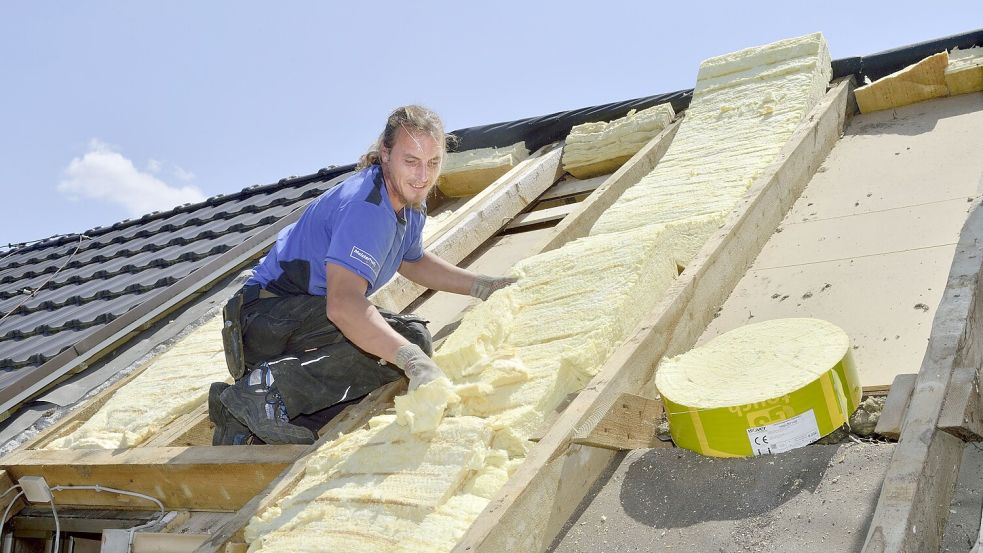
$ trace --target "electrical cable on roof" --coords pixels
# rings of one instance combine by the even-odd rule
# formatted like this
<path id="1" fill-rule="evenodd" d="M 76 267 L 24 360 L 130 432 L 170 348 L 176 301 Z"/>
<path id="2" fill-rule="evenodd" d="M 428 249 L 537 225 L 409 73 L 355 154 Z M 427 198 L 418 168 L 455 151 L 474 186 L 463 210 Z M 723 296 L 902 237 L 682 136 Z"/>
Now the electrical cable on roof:
<path id="1" fill-rule="evenodd" d="M 144 499 L 151 501 L 158 506 L 160 513 L 156 519 L 140 525 L 135 526 L 129 529 L 129 533 L 128 544 L 132 545 L 134 531 L 154 526 L 164 519 L 166 512 L 162 502 L 156 498 L 142 493 L 108 487 L 97 484 L 94 485 L 85 485 L 69 486 L 57 485 L 48 489 L 52 492 L 66 490 L 93 490 L 97 492 L 111 492 L 123 495 L 127 495 Z M 52 507 L 53 505 L 53 495 L 52 497 Z"/>
<path id="2" fill-rule="evenodd" d="M 25 493 L 22 489 L 11 501 L 7 506 L 0 521 L 0 537 L 3 533 L 3 527 L 11 508 L 17 501 L 21 496 L 25 495 Z M 4 492 L 4 496 L 11 491 L 16 488 L 20 488 L 20 485 L 16 485 Z"/>
<path id="3" fill-rule="evenodd" d="M 13 308 L 11 309 L 0 318 L 0 324 L 8 317 L 38 293 L 71 262 L 79 250 L 84 239 L 89 239 L 89 237 L 83 234 L 79 234 L 79 242 L 76 246 L 75 249 L 66 261 L 47 279 L 39 286 L 32 291 L 26 298 Z"/>
<path id="4" fill-rule="evenodd" d="M 60 523 L 55 506 L 53 496 L 49 492 L 50 502 L 50 506 L 51 508 L 55 526 L 55 534 L 52 552 L 59 552 L 60 538 Z"/>

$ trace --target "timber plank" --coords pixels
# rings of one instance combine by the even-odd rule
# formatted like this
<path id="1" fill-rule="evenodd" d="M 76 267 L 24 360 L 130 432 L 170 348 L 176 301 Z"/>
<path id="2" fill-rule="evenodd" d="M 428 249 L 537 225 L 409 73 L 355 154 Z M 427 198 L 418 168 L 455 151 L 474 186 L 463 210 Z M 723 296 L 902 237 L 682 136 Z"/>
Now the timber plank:
<path id="1" fill-rule="evenodd" d="M 658 134 L 616 171 L 612 174 L 585 200 L 577 204 L 577 209 L 555 227 L 555 233 L 545 247 L 544 251 L 555 249 L 570 241 L 585 236 L 603 212 L 607 209 L 631 186 L 635 184 L 651 171 L 667 151 L 679 127 L 682 115 Z"/>
<path id="2" fill-rule="evenodd" d="M 891 439 L 897 440 L 901 432 L 901 428 L 914 386 L 916 374 L 901 374 L 896 376 L 892 384 L 877 424 L 875 428 L 876 433 Z"/>
<path id="3" fill-rule="evenodd" d="M 712 318 L 712 306 L 721 305 L 838 139 L 849 115 L 848 102 L 852 94 L 853 80 L 839 81 L 804 120 L 782 151 L 778 162 L 769 167 L 753 185 L 720 231 L 711 238 L 652 313 L 637 326 L 635 332 L 614 352 L 591 382 L 559 417 L 556 424 L 530 452 L 526 459 L 470 528 L 454 551 L 540 551 L 550 544 L 559 526 L 541 523 L 547 511 L 551 520 L 568 518 L 590 486 L 583 486 L 573 494 L 566 494 L 563 502 L 549 500 L 558 490 L 559 481 L 552 479 L 555 463 L 564 464 L 574 455 L 587 457 L 580 462 L 586 472 L 601 471 L 614 457 L 615 451 L 596 448 L 581 448 L 575 452 L 569 447 L 574 433 L 588 432 L 598 424 L 623 392 L 637 388 L 651 377 L 653 367 L 663 355 L 684 351 L 694 344 Z"/>
<path id="4" fill-rule="evenodd" d="M 955 369 L 947 389 L 938 425 L 939 428 L 965 441 L 983 441 L 983 400 L 979 380 L 979 368 L 961 367 Z"/>
<path id="5" fill-rule="evenodd" d="M 563 180 L 551 187 L 538 198 L 538 202 L 542 202 L 575 196 L 592 192 L 602 185 L 607 180 L 609 175 L 604 175 L 597 177 L 581 180 L 572 177 Z"/>
<path id="6" fill-rule="evenodd" d="M 571 203 L 532 211 L 521 214 L 517 216 L 506 226 L 504 230 L 514 230 L 529 226 L 544 224 L 559 221 L 566 217 L 577 208 L 578 203 Z"/>
<path id="7" fill-rule="evenodd" d="M 11 478 L 18 479 L 26 475 L 44 476 L 50 486 L 98 485 L 138 492 L 158 498 L 169 509 L 183 509 L 227 511 L 240 509 L 285 468 L 290 466 L 309 446 L 299 445 L 281 446 L 255 446 L 136 448 L 124 450 L 24 450 L 15 452 L 6 458 L 5 467 Z M 131 507 L 146 509 L 146 501 L 111 493 L 86 490 L 55 491 L 57 503 L 62 505 Z"/>
<path id="8" fill-rule="evenodd" d="M 899 442 L 888 468 L 863 550 L 867 553 L 938 550 L 946 520 L 954 482 L 961 462 L 963 442 L 951 434 L 937 429 L 946 395 L 951 387 L 954 374 L 961 367 L 980 367 L 983 363 L 983 283 L 980 277 L 981 265 L 980 246 L 983 242 L 983 210 L 977 205 L 963 227 L 942 300 L 936 312 L 926 353 L 918 374 L 902 427 Z"/>
<path id="9" fill-rule="evenodd" d="M 570 440 L 575 444 L 619 450 L 627 450 L 643 448 L 672 447 L 672 442 L 663 442 L 657 438 L 658 428 L 663 419 L 664 411 L 663 403 L 659 400 L 628 393 L 623 393 L 596 426 L 582 430 L 578 429 Z"/>

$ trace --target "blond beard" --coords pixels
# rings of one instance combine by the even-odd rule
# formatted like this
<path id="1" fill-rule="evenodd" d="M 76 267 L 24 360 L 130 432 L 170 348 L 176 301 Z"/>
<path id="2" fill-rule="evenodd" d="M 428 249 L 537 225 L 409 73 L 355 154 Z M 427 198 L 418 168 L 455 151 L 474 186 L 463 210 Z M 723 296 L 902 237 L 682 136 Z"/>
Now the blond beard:
<path id="1" fill-rule="evenodd" d="M 411 202 L 404 196 L 400 186 L 394 186 L 394 192 L 397 197 L 405 206 L 418 211 L 423 211 L 423 205 L 429 195 L 433 189 L 434 184 L 436 180 L 428 185 L 427 192 L 423 200 L 416 202 Z"/>

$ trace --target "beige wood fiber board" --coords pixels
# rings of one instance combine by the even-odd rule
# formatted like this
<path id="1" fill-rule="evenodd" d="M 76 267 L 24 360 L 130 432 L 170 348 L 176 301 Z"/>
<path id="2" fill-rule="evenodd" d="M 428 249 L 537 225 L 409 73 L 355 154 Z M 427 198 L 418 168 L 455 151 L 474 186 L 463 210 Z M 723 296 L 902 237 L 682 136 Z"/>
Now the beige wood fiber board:
<path id="1" fill-rule="evenodd" d="M 983 176 L 983 155 L 979 155 L 979 144 L 983 143 L 983 97 L 971 95 L 941 99 L 886 112 L 857 116 L 784 220 L 781 232 L 774 234 L 701 338 L 700 343 L 740 325 L 774 318 L 808 316 L 827 319 L 846 329 L 856 347 L 854 352 L 864 386 L 889 386 L 897 374 L 917 372 L 931 331 L 932 317 L 942 296 L 960 230 L 973 203 L 965 200 L 979 197 Z"/>
<path id="2" fill-rule="evenodd" d="M 896 374 L 917 372 L 932 325 L 932 319 L 945 285 L 945 278 L 931 290 L 923 284 L 921 276 L 940 270 L 945 273 L 955 250 L 953 245 L 923 251 L 907 252 L 764 270 L 751 269 L 743 278 L 701 338 L 699 344 L 741 325 L 788 317 L 812 317 L 827 320 L 843 328 L 850 337 L 863 386 L 890 385 Z"/>

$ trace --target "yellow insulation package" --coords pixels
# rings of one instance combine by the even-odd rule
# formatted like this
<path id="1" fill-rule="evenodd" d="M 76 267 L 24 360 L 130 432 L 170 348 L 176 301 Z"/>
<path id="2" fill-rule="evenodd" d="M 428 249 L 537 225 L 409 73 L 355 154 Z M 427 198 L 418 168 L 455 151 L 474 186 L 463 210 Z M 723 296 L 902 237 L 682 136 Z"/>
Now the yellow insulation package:
<path id="1" fill-rule="evenodd" d="M 682 355 L 663 361 L 656 374 L 656 383 L 665 404 L 672 436 L 677 445 L 705 455 L 727 457 L 779 453 L 809 444 L 843 425 L 861 401 L 861 387 L 846 333 L 831 323 L 817 319 L 797 318 L 767 321 L 734 329 Z"/>

